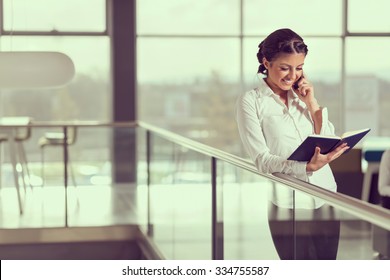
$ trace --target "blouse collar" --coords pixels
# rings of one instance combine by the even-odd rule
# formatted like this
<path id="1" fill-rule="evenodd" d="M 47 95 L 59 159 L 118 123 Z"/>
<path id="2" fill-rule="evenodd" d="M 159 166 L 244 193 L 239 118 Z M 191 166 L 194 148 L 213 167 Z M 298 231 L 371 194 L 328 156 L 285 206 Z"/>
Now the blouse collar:
<path id="1" fill-rule="evenodd" d="M 259 91 L 262 94 L 266 96 L 272 97 L 278 102 L 280 102 L 279 96 L 273 92 L 273 91 L 265 81 L 266 80 L 262 78 L 261 80 L 260 78 L 260 83 L 258 87 Z M 294 102 L 299 104 L 302 102 L 301 101 L 296 93 L 291 89 L 290 89 L 287 94 L 287 97 L 289 106 Z"/>

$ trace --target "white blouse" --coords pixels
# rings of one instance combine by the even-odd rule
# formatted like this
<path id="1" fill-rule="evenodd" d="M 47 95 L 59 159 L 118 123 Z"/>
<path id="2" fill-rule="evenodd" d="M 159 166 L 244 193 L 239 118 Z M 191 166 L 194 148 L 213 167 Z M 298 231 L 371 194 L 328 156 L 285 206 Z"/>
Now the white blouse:
<path id="1" fill-rule="evenodd" d="M 314 123 L 308 110 L 304 102 L 291 90 L 287 93 L 288 103 L 288 107 L 280 100 L 279 96 L 272 91 L 262 78 L 259 87 L 248 92 L 241 94 L 238 99 L 236 106 L 236 119 L 240 136 L 245 149 L 257 168 L 261 173 L 268 173 L 281 172 L 329 190 L 336 191 L 337 187 L 334 177 L 329 165 L 326 165 L 316 172 L 306 172 L 306 162 L 302 162 L 287 160 L 290 155 L 303 141 L 307 136 L 314 133 Z M 278 187 L 276 191 L 274 189 L 272 201 L 280 207 L 293 208 L 292 191 L 284 187 Z M 315 199 L 296 191 L 295 203 L 295 207 L 310 209 L 317 208 L 323 205 L 323 201 L 319 199 Z M 322 108 L 322 126 L 320 134 L 327 135 L 334 135 L 334 127 L 328 120 L 327 108 Z"/>
<path id="2" fill-rule="evenodd" d="M 381 196 L 389 196 L 390 198 L 390 150 L 386 150 L 383 154 L 381 160 L 380 165 L 378 186 L 378 190 Z"/>

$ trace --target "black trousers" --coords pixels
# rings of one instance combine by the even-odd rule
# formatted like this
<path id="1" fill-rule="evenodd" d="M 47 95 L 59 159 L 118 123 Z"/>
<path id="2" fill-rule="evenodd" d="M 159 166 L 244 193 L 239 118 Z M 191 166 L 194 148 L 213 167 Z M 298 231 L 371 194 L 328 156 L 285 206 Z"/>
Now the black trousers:
<path id="1" fill-rule="evenodd" d="M 390 209 L 390 197 L 388 196 L 382 196 L 381 199 L 381 203 L 384 208 Z"/>
<path id="2" fill-rule="evenodd" d="M 318 209 L 300 209 L 292 210 L 278 207 L 270 203 L 269 216 L 269 224 L 272 237 L 274 244 L 279 256 L 283 260 L 332 260 L 336 259 L 337 255 L 340 231 L 340 221 L 334 217 L 334 209 L 329 206 L 324 206 Z"/>

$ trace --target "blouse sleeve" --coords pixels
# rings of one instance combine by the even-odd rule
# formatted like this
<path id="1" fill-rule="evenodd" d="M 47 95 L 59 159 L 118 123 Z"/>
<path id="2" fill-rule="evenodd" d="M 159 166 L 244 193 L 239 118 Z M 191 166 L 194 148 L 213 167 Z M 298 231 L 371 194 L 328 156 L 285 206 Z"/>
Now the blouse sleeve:
<path id="1" fill-rule="evenodd" d="M 329 120 L 328 115 L 328 111 L 326 107 L 324 108 L 322 108 L 322 125 L 320 133 L 322 135 L 335 135 L 335 130 L 333 125 Z"/>
<path id="2" fill-rule="evenodd" d="M 326 107 L 322 107 L 321 109 L 322 115 L 322 121 L 320 135 L 335 135 L 335 130 L 333 125 L 329 120 L 328 115 L 328 111 Z M 314 124 L 314 122 L 308 109 L 306 109 L 306 113 L 309 117 L 313 124 Z"/>
<path id="3" fill-rule="evenodd" d="M 279 172 L 302 178 L 306 178 L 307 175 L 306 170 L 306 163 L 302 162 L 287 160 L 279 156 L 271 154 L 266 142 L 261 126 L 261 120 L 257 113 L 256 106 L 256 101 L 254 97 L 247 94 L 242 94 L 238 99 L 236 105 L 236 119 L 241 140 L 245 149 L 260 173 L 270 173 Z"/>

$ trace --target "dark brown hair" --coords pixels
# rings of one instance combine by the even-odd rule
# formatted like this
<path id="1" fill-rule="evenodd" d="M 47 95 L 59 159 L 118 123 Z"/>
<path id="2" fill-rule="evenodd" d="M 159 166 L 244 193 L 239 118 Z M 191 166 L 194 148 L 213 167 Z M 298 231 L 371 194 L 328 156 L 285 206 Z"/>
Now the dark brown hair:
<path id="1" fill-rule="evenodd" d="M 260 63 L 258 70 L 258 73 L 263 73 L 261 74 L 267 75 L 267 70 L 263 64 L 263 59 L 264 57 L 270 62 L 277 58 L 279 54 L 285 53 L 289 54 L 294 53 L 302 53 L 306 56 L 309 50 L 303 40 L 298 34 L 291 30 L 286 28 L 287 29 L 279 29 L 273 32 L 266 37 L 259 45 L 259 49 L 257 55 L 258 62 Z"/>

